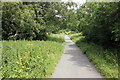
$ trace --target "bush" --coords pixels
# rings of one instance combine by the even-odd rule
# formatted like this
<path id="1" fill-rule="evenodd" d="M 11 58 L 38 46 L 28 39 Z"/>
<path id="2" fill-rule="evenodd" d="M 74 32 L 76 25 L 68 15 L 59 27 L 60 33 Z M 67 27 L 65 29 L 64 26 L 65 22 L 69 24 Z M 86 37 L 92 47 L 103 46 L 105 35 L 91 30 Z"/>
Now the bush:
<path id="1" fill-rule="evenodd" d="M 49 78 L 52 74 L 58 61 L 59 60 L 61 55 L 63 52 L 64 45 L 63 42 L 60 43 L 56 41 L 28 41 L 24 40 L 20 41 L 13 41 L 9 40 L 11 41 L 3 41 L 2 64 L 2 78 Z"/>
<path id="2" fill-rule="evenodd" d="M 38 18 L 42 21 L 40 22 L 43 22 L 42 18 L 37 16 L 36 16 L 35 11 L 35 9 L 33 9 L 34 5 L 29 4 L 29 6 L 19 2 L 17 3 L 18 2 L 9 3 L 5 2 L 4 4 L 3 2 L 3 8 L 2 23 L 3 29 L 2 27 L 3 40 L 24 40 L 22 39 L 29 40 L 45 40 L 47 39 L 46 35 L 47 37 L 46 32 L 47 34 L 46 26 L 44 26 L 39 23 L 38 24 L 39 20 L 37 22 L 36 18 L 37 17 Z"/>

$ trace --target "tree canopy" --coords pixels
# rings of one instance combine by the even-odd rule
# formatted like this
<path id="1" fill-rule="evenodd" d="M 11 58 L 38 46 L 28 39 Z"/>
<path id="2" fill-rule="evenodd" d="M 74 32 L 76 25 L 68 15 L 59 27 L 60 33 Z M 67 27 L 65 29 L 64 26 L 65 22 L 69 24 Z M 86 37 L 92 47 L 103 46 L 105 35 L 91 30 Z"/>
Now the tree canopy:
<path id="1" fill-rule="evenodd" d="M 47 33 L 56 32 L 61 29 L 66 29 L 71 23 L 67 20 L 70 19 L 71 19 L 70 15 L 74 12 L 73 11 L 72 9 L 69 9 L 67 8 L 77 4 L 73 3 L 66 3 L 60 2 L 62 3 L 56 2 L 23 2 L 16 2 L 10 3 L 6 2 L 4 3 L 3 4 L 3 13 L 2 17 L 3 33 L 3 39 L 7 40 L 11 39 L 16 40 L 22 39 L 31 40 L 45 40 L 47 37 Z M 70 23 L 69 24 L 65 24 L 68 23 Z"/>
<path id="2" fill-rule="evenodd" d="M 110 46 L 114 45 L 116 46 L 120 46 L 120 18 L 119 20 L 120 14 L 120 2 L 88 2 L 82 5 L 82 6 L 77 4 L 73 2 L 66 2 L 68 3 L 60 2 L 16 2 L 8 3 L 10 2 L 5 2 L 3 3 L 2 20 L 2 35 L 3 35 L 2 39 L 7 40 L 18 40 L 22 39 L 31 40 L 46 40 L 47 38 L 47 34 L 52 33 L 56 33 L 60 30 L 70 30 L 78 32 L 82 32 L 86 39 L 86 40 L 95 42 L 96 43 L 103 45 L 110 45 Z"/>

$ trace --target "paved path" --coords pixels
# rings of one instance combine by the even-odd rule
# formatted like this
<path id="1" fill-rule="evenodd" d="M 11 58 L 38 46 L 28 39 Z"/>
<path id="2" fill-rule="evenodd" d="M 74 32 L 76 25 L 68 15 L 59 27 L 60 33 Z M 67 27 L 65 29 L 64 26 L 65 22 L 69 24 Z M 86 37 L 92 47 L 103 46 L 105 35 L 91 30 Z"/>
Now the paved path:
<path id="1" fill-rule="evenodd" d="M 66 44 L 64 51 L 64 53 L 61 58 L 61 59 L 58 64 L 55 71 L 52 76 L 52 78 L 102 78 L 102 77 L 96 70 L 94 66 L 91 62 L 89 62 L 88 58 L 85 56 L 75 44 L 71 39 L 70 41 L 70 39 L 66 34 L 65 38 Z"/>

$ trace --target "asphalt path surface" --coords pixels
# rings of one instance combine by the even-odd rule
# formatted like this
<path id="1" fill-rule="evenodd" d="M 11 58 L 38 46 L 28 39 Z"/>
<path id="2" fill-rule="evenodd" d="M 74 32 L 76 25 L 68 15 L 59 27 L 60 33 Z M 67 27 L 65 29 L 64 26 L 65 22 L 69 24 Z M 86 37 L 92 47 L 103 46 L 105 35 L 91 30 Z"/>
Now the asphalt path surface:
<path id="1" fill-rule="evenodd" d="M 101 74 L 97 72 L 94 65 L 89 61 L 85 54 L 82 53 L 80 49 L 76 46 L 74 42 L 71 40 L 70 39 L 67 34 L 65 37 L 66 46 L 65 44 L 65 46 L 64 53 L 61 58 L 61 59 L 58 64 L 56 68 L 54 74 L 53 72 L 52 78 L 104 78 L 100 75 Z"/>

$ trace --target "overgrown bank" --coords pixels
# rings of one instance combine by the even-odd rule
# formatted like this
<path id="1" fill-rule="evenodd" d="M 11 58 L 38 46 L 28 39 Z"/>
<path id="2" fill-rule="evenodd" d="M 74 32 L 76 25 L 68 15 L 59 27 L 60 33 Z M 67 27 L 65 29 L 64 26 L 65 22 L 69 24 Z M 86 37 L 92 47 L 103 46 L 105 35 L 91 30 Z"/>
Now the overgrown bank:
<path id="1" fill-rule="evenodd" d="M 116 50 L 114 49 L 104 49 L 103 47 L 91 42 L 89 42 L 89 43 L 84 40 L 84 36 L 81 35 L 81 33 L 76 33 L 78 34 L 74 34 L 70 35 L 70 37 L 76 44 L 84 53 L 85 54 L 86 54 L 90 61 L 92 61 L 95 65 L 98 71 L 101 72 L 102 75 L 106 77 L 104 78 L 118 78 L 118 58 L 117 54 L 118 52 L 116 48 Z"/>
<path id="2" fill-rule="evenodd" d="M 51 35 L 52 40 L 50 39 L 46 41 L 28 41 L 24 40 L 12 41 L 3 41 L 3 45 L 2 58 L 2 78 L 46 78 L 50 77 L 53 72 L 55 67 L 63 52 L 64 46 L 64 41 L 63 37 L 59 37 L 58 35 L 54 35 L 54 37 L 53 39 Z M 59 41 L 56 40 L 60 39 L 59 40 Z"/>

